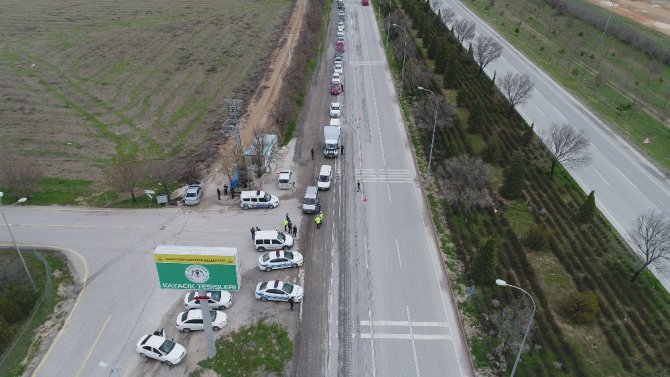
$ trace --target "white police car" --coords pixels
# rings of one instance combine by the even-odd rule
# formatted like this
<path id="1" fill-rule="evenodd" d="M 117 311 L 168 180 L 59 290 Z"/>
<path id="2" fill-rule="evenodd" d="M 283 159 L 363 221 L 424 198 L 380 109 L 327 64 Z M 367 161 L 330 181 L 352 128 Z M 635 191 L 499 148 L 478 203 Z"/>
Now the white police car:
<path id="1" fill-rule="evenodd" d="M 157 331 L 153 334 L 143 336 L 138 342 L 136 346 L 136 350 L 142 358 L 151 358 L 162 362 L 169 366 L 179 364 L 184 358 L 186 354 L 185 348 L 172 340 L 165 337 L 165 333 L 163 329 Z"/>
<path id="2" fill-rule="evenodd" d="M 268 301 L 287 301 L 292 297 L 295 302 L 301 302 L 303 298 L 303 288 L 297 285 L 292 284 L 288 282 L 284 282 L 279 280 L 273 280 L 275 281 L 258 282 L 255 293 L 255 297 L 263 302 Z"/>
<path id="3" fill-rule="evenodd" d="M 213 309 L 224 310 L 232 306 L 232 297 L 229 291 L 207 291 L 206 294 L 209 299 L 209 307 Z M 186 309 L 199 309 L 200 305 L 199 300 L 195 300 L 199 295 L 197 291 L 190 291 L 185 295 L 184 300 L 184 305 Z"/>
<path id="4" fill-rule="evenodd" d="M 259 257 L 258 264 L 260 270 L 269 271 L 274 269 L 295 268 L 302 266 L 304 262 L 303 257 L 298 251 L 288 251 L 278 250 L 276 251 L 268 252 Z"/>
<path id="5" fill-rule="evenodd" d="M 176 327 L 180 330 L 187 333 L 196 330 L 204 330 L 204 321 L 201 309 L 193 309 L 177 314 Z M 217 331 L 226 326 L 227 322 L 227 316 L 223 311 L 215 310 L 210 310 L 209 314 L 210 316 L 213 330 Z"/>

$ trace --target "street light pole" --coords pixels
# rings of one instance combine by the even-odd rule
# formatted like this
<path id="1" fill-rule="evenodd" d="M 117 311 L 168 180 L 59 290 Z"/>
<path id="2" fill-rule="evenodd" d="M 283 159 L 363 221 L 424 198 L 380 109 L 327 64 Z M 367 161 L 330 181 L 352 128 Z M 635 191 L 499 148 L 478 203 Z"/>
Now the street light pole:
<path id="1" fill-rule="evenodd" d="M 406 56 L 406 54 L 407 32 L 405 28 L 401 26 L 394 23 L 392 26 L 395 27 L 401 28 L 404 32 L 405 36 L 404 40 L 403 59 L 401 71 L 401 83 L 400 94 L 400 98 L 402 98 L 403 90 L 404 75 L 404 71 Z"/>
<path id="2" fill-rule="evenodd" d="M 34 291 L 37 292 L 38 290 L 34 282 L 20 250 L 16 242 L 13 234 L 1 206 L 0 207 L 0 212 L 7 227 L 9 233 L 12 239 L 13 244 L 19 256 L 26 273 Z M 8 206 L 10 207 L 17 204 L 26 202 L 28 198 L 20 198 L 18 201 Z M 0 199 L 2 196 L 0 192 L 0 194 Z"/>
<path id="3" fill-rule="evenodd" d="M 533 305 L 533 310 L 522 341 L 517 354 L 510 377 L 514 376 L 523 349 L 525 345 L 526 340 L 529 333 L 536 309 L 536 305 L 534 300 L 532 296 L 525 290 L 521 288 L 507 283 L 503 280 L 499 279 L 496 279 L 496 284 L 500 286 L 506 286 L 514 288 L 519 290 L 526 294 L 530 298 Z"/>
<path id="4" fill-rule="evenodd" d="M 435 97 L 435 106 L 434 121 L 432 133 L 431 144 L 429 156 L 429 170 L 431 169 L 434 141 L 435 137 L 436 125 L 438 110 L 439 103 L 437 95 L 432 91 L 423 87 L 419 86 L 418 89 L 421 90 L 429 92 Z"/>

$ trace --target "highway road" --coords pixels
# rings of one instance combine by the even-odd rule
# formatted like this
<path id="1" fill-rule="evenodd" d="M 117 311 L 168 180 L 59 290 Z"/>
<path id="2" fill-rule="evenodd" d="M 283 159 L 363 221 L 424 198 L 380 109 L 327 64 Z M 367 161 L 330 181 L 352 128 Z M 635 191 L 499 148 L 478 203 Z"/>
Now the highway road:
<path id="1" fill-rule="evenodd" d="M 650 210 L 659 210 L 670 216 L 670 181 L 663 171 L 658 169 L 631 145 L 580 103 L 580 102 L 536 66 L 492 29 L 458 1 L 454 0 L 438 0 L 439 7 L 451 7 L 459 18 L 463 18 L 476 22 L 476 33 L 491 36 L 504 46 L 501 57 L 486 67 L 485 71 L 491 78 L 496 70 L 498 78 L 508 72 L 527 73 L 535 84 L 531 99 L 516 109 L 529 124 L 534 121 L 536 133 L 540 134 L 547 131 L 552 123 L 568 123 L 581 130 L 585 131 L 590 141 L 591 163 L 585 166 L 567 169 L 586 193 L 594 190 L 598 207 L 622 236 L 634 248 L 628 233 L 632 227 L 636 216 Z M 651 268 L 666 289 L 670 291 L 670 261 L 662 264 L 665 269 Z"/>
<path id="2" fill-rule="evenodd" d="M 363 7 L 359 1 L 347 1 L 346 6 L 346 46 L 344 72 L 345 93 L 337 98 L 343 103 L 344 156 L 330 162 L 336 166 L 338 183 L 332 192 L 326 194 L 326 225 L 321 236 L 313 236 L 317 250 L 332 256 L 333 282 L 328 284 L 331 290 L 327 330 L 328 351 L 326 376 L 469 376 L 473 373 L 452 295 L 418 177 L 409 142 L 384 54 L 372 7 Z M 316 87 L 326 92 L 328 84 L 327 72 L 332 72 L 332 47 L 330 47 Z M 319 114 L 327 114 L 327 102 L 323 106 Z M 360 193 L 356 188 L 357 178 L 362 182 Z M 322 128 L 314 123 L 306 127 Z M 318 121 L 325 125 L 327 116 Z"/>

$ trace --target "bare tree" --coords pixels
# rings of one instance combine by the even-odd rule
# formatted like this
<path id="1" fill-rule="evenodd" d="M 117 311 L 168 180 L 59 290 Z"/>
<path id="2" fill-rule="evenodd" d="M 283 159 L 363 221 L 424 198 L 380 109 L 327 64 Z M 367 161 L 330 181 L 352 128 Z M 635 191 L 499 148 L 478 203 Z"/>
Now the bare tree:
<path id="1" fill-rule="evenodd" d="M 534 85 L 530 78 L 527 74 L 521 74 L 508 72 L 498 80 L 498 85 L 503 94 L 504 94 L 510 105 L 508 113 L 508 119 L 512 116 L 515 106 L 522 103 L 530 97 Z"/>
<path id="2" fill-rule="evenodd" d="M 171 198 L 171 193 L 170 189 L 176 182 L 179 174 L 176 165 L 173 161 L 169 160 L 156 160 L 150 168 L 150 174 L 153 179 L 161 186 L 164 191 L 163 192 L 167 197 L 169 202 Z"/>
<path id="3" fill-rule="evenodd" d="M 441 175 L 444 181 L 445 196 L 448 202 L 454 205 L 456 210 L 462 209 L 467 211 L 475 207 L 485 207 L 491 204 L 492 201 L 489 193 L 489 189 L 492 178 L 491 168 L 479 158 L 466 155 L 461 155 L 447 160 L 445 164 Z"/>
<path id="4" fill-rule="evenodd" d="M 475 26 L 474 22 L 460 18 L 454 22 L 452 29 L 456 37 L 461 45 L 466 41 L 470 40 L 474 37 L 475 31 Z"/>
<path id="5" fill-rule="evenodd" d="M 220 148 L 220 154 L 221 160 L 220 164 L 222 173 L 228 178 L 230 183 L 232 183 L 236 174 L 240 166 L 244 165 L 244 160 L 242 152 L 241 147 L 239 147 L 235 141 L 231 139 L 225 144 Z"/>
<path id="6" fill-rule="evenodd" d="M 553 177 L 556 165 L 560 163 L 569 166 L 579 166 L 590 162 L 590 157 L 588 151 L 589 141 L 583 131 L 578 131 L 569 124 L 565 124 L 559 125 L 554 122 L 551 126 L 548 134 L 543 133 L 541 137 L 545 145 L 549 152 L 551 161 L 551 175 Z"/>
<path id="7" fill-rule="evenodd" d="M 483 72 L 484 68 L 490 63 L 500 57 L 503 49 L 501 45 L 497 42 L 492 37 L 488 36 L 479 35 L 476 40 L 473 52 L 473 56 L 475 60 L 480 66 L 479 75 Z"/>
<path id="8" fill-rule="evenodd" d="M 39 181 L 43 175 L 40 169 L 34 164 L 27 161 L 5 155 L 0 157 L 0 186 L 4 187 L 16 195 L 16 199 L 24 197 L 30 198 L 33 193 L 37 190 Z"/>
<path id="9" fill-rule="evenodd" d="M 497 332 L 497 337 L 500 342 L 499 350 L 503 352 L 508 349 L 514 349 L 518 348 L 532 314 L 532 306 L 529 300 L 524 296 L 513 300 L 503 309 L 492 314 L 490 317 L 491 322 L 495 325 Z"/>
<path id="10" fill-rule="evenodd" d="M 254 131 L 252 139 L 245 151 L 244 154 L 247 161 L 247 165 L 251 166 L 255 173 L 256 178 L 260 178 L 269 168 L 271 164 L 278 158 L 278 151 L 277 144 L 278 140 L 276 135 L 268 134 L 258 128 Z"/>
<path id="11" fill-rule="evenodd" d="M 135 194 L 135 190 L 138 182 L 145 175 L 145 167 L 141 161 L 136 156 L 121 152 L 118 152 L 116 156 L 112 159 L 106 172 L 106 183 L 113 187 L 119 191 L 129 193 L 134 203 L 137 201 Z"/>
<path id="12" fill-rule="evenodd" d="M 656 211 L 651 211 L 641 215 L 635 220 L 634 227 L 631 232 L 631 238 L 638 249 L 641 253 L 643 263 L 631 278 L 631 282 L 635 281 L 643 270 L 660 259 L 670 260 L 670 221 L 663 213 Z"/>
<path id="13" fill-rule="evenodd" d="M 454 10 L 450 7 L 446 7 L 441 9 L 441 19 L 444 24 L 448 26 L 452 21 L 456 15 Z"/>

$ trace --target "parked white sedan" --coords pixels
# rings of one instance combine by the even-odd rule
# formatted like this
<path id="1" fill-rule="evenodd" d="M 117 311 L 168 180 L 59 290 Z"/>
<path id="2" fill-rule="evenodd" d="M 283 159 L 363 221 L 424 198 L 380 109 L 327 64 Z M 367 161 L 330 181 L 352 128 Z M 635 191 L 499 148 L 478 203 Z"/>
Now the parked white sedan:
<path id="1" fill-rule="evenodd" d="M 224 291 L 207 291 L 206 293 L 209 298 L 209 307 L 213 309 L 224 310 L 232 306 L 232 297 L 230 292 Z M 195 297 L 199 296 L 198 291 L 189 291 L 185 296 L 184 301 L 184 305 L 186 309 L 199 309 L 200 305 L 199 300 L 196 300 Z"/>
<path id="2" fill-rule="evenodd" d="M 258 299 L 262 301 L 287 301 L 292 297 L 295 302 L 301 302 L 303 298 L 303 288 L 297 285 L 292 284 L 288 282 L 285 282 L 278 280 L 273 281 L 259 282 L 256 287 L 255 296 Z"/>
<path id="3" fill-rule="evenodd" d="M 187 311 L 179 313 L 176 320 L 176 327 L 180 330 L 187 333 L 191 331 L 200 330 L 204 330 L 204 321 L 201 309 L 192 309 Z M 215 310 L 210 310 L 211 321 L 213 330 L 216 332 L 227 325 L 227 315 L 223 311 Z"/>
<path id="4" fill-rule="evenodd" d="M 331 118 L 339 118 L 341 114 L 341 107 L 339 102 L 332 102 L 330 105 L 330 111 L 329 113 Z"/>
<path id="5" fill-rule="evenodd" d="M 303 255 L 296 251 L 288 251 L 278 250 L 276 251 L 268 252 L 259 257 L 258 264 L 260 270 L 271 271 L 274 269 L 295 268 L 302 266 L 304 262 Z"/>
<path id="6" fill-rule="evenodd" d="M 151 358 L 163 362 L 169 366 L 179 364 L 184 358 L 186 354 L 186 351 L 184 347 L 170 339 L 167 339 L 163 330 L 159 330 L 152 334 L 143 336 L 138 342 L 136 346 L 136 350 L 142 358 Z"/>

